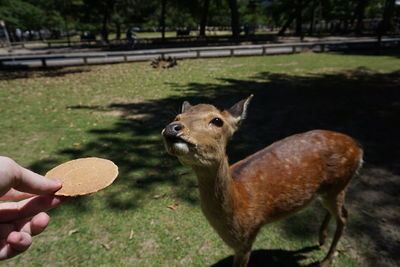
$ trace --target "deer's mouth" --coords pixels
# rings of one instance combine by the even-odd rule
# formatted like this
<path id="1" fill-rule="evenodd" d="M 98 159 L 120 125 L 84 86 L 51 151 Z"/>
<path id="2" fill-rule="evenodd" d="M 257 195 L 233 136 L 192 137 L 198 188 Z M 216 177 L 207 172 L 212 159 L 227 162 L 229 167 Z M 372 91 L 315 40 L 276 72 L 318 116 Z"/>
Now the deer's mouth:
<path id="1" fill-rule="evenodd" d="M 171 145 L 179 143 L 183 143 L 189 145 L 189 146 L 193 146 L 195 145 L 191 142 L 179 136 L 164 136 L 164 140 L 169 144 Z"/>
<path id="2" fill-rule="evenodd" d="M 167 134 L 163 131 L 162 136 L 163 134 L 164 143 L 168 152 L 173 155 L 177 156 L 186 154 L 190 151 L 190 147 L 196 146 L 193 143 L 187 140 L 181 136 L 179 135 L 171 135 Z"/>
<path id="3" fill-rule="evenodd" d="M 187 143 L 184 139 L 178 136 L 168 136 L 164 135 L 164 139 L 169 143 L 171 144 L 175 143 L 184 142 L 182 143 Z"/>

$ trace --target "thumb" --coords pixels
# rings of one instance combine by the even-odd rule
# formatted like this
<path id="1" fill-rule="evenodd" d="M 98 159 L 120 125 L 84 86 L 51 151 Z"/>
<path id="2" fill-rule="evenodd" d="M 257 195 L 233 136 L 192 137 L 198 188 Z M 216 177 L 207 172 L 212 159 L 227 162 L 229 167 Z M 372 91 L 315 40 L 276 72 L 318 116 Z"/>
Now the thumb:
<path id="1" fill-rule="evenodd" d="M 13 160 L 9 158 L 5 157 L 0 157 L 0 195 L 2 195 L 6 192 L 13 188 L 19 191 L 28 193 L 37 194 L 50 194 L 56 191 L 61 188 L 61 182 L 54 180 L 46 178 L 27 169 L 20 166 Z"/>
<path id="2" fill-rule="evenodd" d="M 20 166 L 20 175 L 15 177 L 15 185 L 13 188 L 18 190 L 24 192 L 41 195 L 46 194 L 51 194 L 53 193 L 62 187 L 61 182 L 57 180 L 51 179 L 45 177 Z"/>

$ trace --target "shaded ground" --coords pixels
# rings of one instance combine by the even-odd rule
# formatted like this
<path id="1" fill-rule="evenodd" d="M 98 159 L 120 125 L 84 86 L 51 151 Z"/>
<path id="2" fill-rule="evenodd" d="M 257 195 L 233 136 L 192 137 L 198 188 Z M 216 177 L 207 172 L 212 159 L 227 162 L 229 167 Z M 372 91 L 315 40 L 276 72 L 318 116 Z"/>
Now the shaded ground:
<path id="1" fill-rule="evenodd" d="M 306 247 L 302 249 L 296 251 L 280 250 L 253 250 L 251 256 L 248 266 L 253 267 L 261 267 L 265 266 L 268 262 L 268 266 L 275 267 L 298 267 L 303 266 L 298 263 L 302 260 L 306 258 L 305 253 L 318 249 L 320 247 L 317 246 L 313 247 Z M 233 262 L 233 255 L 222 260 L 211 266 L 212 267 L 228 267 L 232 266 Z M 311 264 L 308 266 L 316 266 L 316 264 Z"/>
<path id="2" fill-rule="evenodd" d="M 77 106 L 68 108 L 87 109 L 99 112 L 113 112 L 120 116 L 119 122 L 108 129 L 98 129 L 91 132 L 97 139 L 79 148 L 71 149 L 60 152 L 75 157 L 98 154 L 114 159 L 124 173 L 137 163 L 135 157 L 144 157 L 148 160 L 135 167 L 146 170 L 153 170 L 153 174 L 145 179 L 118 181 L 128 187 L 143 189 L 143 193 L 128 200 L 118 199 L 118 193 L 108 195 L 110 204 L 113 208 L 126 209 L 136 205 L 139 199 L 146 196 L 146 189 L 158 183 L 182 184 L 177 161 L 166 156 L 159 139 L 149 139 L 148 136 L 158 132 L 173 118 L 183 101 L 188 100 L 193 104 L 204 102 L 215 104 L 222 108 L 226 108 L 252 93 L 256 95 L 249 109 L 248 118 L 230 145 L 229 150 L 231 163 L 277 140 L 292 134 L 318 128 L 339 131 L 350 135 L 359 140 L 365 150 L 365 165 L 359 178 L 353 182 L 348 197 L 348 205 L 352 215 L 346 235 L 354 241 L 352 247 L 363 255 L 364 266 L 398 266 L 400 262 L 400 217 L 399 199 L 400 195 L 400 144 L 396 141 L 400 134 L 399 120 L 400 112 L 400 70 L 386 74 L 362 68 L 356 70 L 333 74 L 319 74 L 304 76 L 299 76 L 262 72 L 245 80 L 224 79 L 224 85 L 211 83 L 171 84 L 183 96 L 138 103 L 113 103 L 106 107 L 92 106 Z M 290 266 L 296 266 L 303 256 L 297 256 L 298 252 L 267 250 L 254 253 L 253 258 L 261 257 L 266 260 L 287 258 Z M 285 224 L 284 230 L 296 235 L 313 234 L 298 231 L 296 223 Z M 38 162 L 31 167 L 37 170 L 46 170 L 55 162 Z M 182 190 L 176 194 L 184 201 L 195 201 L 191 195 Z M 84 197 L 70 205 L 76 205 L 78 210 L 84 209 Z M 195 184 L 187 183 L 182 188 L 193 188 Z M 131 132 L 136 134 L 134 141 L 128 138 Z M 231 259 L 224 259 L 216 266 L 221 266 Z M 152 159 L 162 157 L 162 163 L 152 161 Z"/>

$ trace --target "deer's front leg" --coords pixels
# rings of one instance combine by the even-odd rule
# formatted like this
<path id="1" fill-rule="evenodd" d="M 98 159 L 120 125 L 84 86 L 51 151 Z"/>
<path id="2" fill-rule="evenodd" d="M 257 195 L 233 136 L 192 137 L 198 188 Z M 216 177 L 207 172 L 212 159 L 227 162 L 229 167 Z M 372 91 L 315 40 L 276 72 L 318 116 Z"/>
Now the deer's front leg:
<path id="1" fill-rule="evenodd" d="M 235 251 L 234 261 L 233 263 L 233 267 L 246 267 L 248 264 L 250 258 L 251 250 L 252 249 L 247 249 L 249 250 L 245 250 Z"/>

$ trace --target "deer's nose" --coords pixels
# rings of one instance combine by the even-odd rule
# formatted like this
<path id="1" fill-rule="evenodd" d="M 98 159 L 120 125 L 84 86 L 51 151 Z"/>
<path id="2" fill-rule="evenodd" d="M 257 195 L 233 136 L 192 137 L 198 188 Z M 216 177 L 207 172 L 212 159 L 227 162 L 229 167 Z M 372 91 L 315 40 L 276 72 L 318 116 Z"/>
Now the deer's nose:
<path id="1" fill-rule="evenodd" d="M 165 136 L 174 137 L 178 135 L 184 128 L 184 126 L 182 124 L 178 123 L 174 123 L 166 126 L 164 133 Z"/>

